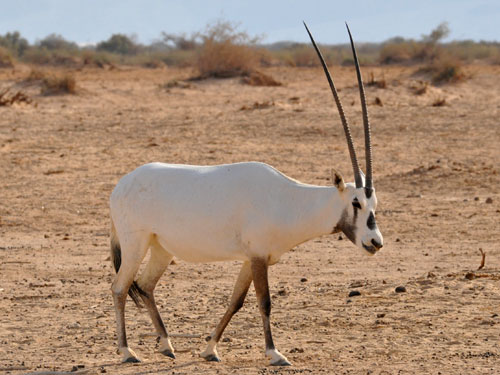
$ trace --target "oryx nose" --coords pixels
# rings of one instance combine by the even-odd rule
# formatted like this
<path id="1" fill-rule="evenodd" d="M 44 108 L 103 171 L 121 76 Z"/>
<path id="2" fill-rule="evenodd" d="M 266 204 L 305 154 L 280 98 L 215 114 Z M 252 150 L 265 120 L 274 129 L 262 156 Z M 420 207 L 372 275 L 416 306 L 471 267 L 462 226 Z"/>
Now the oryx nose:
<path id="1" fill-rule="evenodd" d="M 383 244 L 374 239 L 373 240 L 372 238 L 371 243 L 376 249 L 377 247 L 377 250 L 381 249 L 383 246 Z"/>

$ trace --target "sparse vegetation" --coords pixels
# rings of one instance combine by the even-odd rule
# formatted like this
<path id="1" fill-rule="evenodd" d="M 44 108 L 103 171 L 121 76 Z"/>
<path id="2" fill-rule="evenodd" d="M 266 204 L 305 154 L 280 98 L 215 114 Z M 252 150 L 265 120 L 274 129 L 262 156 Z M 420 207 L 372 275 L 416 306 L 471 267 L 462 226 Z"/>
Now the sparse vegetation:
<path id="1" fill-rule="evenodd" d="M 238 30 L 238 26 L 226 21 L 219 21 L 210 25 L 203 31 L 189 35 L 163 32 L 157 40 L 148 45 L 139 44 L 132 35 L 114 34 L 108 39 L 93 46 L 82 47 L 58 34 L 51 34 L 32 45 L 17 32 L 10 32 L 0 36 L 0 67 L 12 67 L 15 61 L 24 63 L 78 68 L 84 66 L 93 66 L 112 69 L 120 64 L 145 67 L 154 69 L 166 66 L 186 67 L 190 66 L 196 69 L 201 77 L 221 77 L 246 76 L 264 66 L 319 67 L 319 61 L 309 43 L 280 42 L 269 45 L 258 45 L 259 39 Z M 432 73 L 430 80 L 434 82 L 455 82 L 464 78 L 461 65 L 478 61 L 491 64 L 500 64 L 500 42 L 455 41 L 443 43 L 443 39 L 450 33 L 447 23 L 442 23 L 418 40 L 395 37 L 381 43 L 357 43 L 358 54 L 361 64 L 401 64 L 422 66 Z M 321 48 L 327 64 L 351 65 L 353 61 L 348 43 L 340 45 L 322 45 Z M 384 84 L 384 80 L 377 81 L 377 87 Z"/>

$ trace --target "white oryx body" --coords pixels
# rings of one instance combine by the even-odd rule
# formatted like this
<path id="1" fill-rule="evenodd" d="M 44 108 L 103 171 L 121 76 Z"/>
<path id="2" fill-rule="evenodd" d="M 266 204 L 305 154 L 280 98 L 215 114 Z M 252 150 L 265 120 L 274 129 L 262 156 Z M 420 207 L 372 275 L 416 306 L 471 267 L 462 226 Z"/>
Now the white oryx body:
<path id="1" fill-rule="evenodd" d="M 111 215 L 120 240 L 132 230 L 135 237 L 139 231 L 146 237 L 154 235 L 161 246 L 174 256 L 189 262 L 206 262 L 236 260 L 249 260 L 254 257 L 268 257 L 273 264 L 284 253 L 298 244 L 321 235 L 332 233 L 341 216 L 343 204 L 336 188 L 303 184 L 287 177 L 267 164 L 254 162 L 212 166 L 196 166 L 155 163 L 143 165 L 121 179 L 111 195 Z"/>
<path id="2" fill-rule="evenodd" d="M 304 184 L 286 176 L 267 164 L 252 162 L 212 166 L 198 166 L 154 163 L 143 165 L 122 178 L 113 191 L 110 202 L 112 224 L 111 239 L 111 257 L 117 274 L 112 287 L 117 322 L 118 348 L 125 362 L 139 362 L 135 353 L 127 345 L 125 325 L 125 302 L 128 293 L 138 306 L 141 299 L 147 308 L 159 337 L 159 349 L 162 354 L 175 358 L 174 351 L 156 305 L 153 292 L 158 281 L 174 257 L 191 262 L 204 262 L 238 260 L 243 263 L 226 312 L 208 339 L 207 349 L 200 355 L 208 361 L 219 361 L 216 346 L 233 315 L 240 309 L 250 286 L 253 282 L 263 323 L 267 357 L 271 358 L 271 365 L 290 365 L 289 361 L 275 348 L 271 332 L 270 316 L 271 304 L 268 281 L 268 267 L 278 261 L 281 255 L 299 244 L 316 237 L 341 231 L 356 245 L 372 255 L 383 246 L 382 236 L 376 224 L 374 215 L 377 204 L 372 175 L 370 129 L 363 86 L 352 37 L 351 42 L 358 79 L 363 115 L 367 175 L 365 180 L 358 163 L 348 125 L 333 82 L 319 50 L 307 29 L 320 59 L 336 102 L 345 132 L 356 184 L 345 184 L 341 175 L 336 172 L 332 173 L 332 186 L 327 187 Z M 134 279 L 149 249 L 151 255 L 147 265 L 138 278 Z"/>

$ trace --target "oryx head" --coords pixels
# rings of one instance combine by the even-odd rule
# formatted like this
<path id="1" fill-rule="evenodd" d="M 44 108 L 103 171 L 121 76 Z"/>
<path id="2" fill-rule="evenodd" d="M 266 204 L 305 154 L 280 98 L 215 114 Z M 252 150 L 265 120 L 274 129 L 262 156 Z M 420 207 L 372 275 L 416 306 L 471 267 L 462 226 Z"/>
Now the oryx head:
<path id="1" fill-rule="evenodd" d="M 333 231 L 341 231 L 355 244 L 371 254 L 375 254 L 383 245 L 383 238 L 377 226 L 375 219 L 375 213 L 377 202 L 372 175 L 372 159 L 370 127 L 362 78 L 355 48 L 349 28 L 346 24 L 350 39 L 358 81 L 362 109 L 365 139 L 366 171 L 366 179 L 360 168 L 357 159 L 348 123 L 346 118 L 335 86 L 321 53 L 305 23 L 304 24 L 313 45 L 319 57 L 335 100 L 341 119 L 345 133 L 354 174 L 355 184 L 346 184 L 342 176 L 337 172 L 332 172 L 332 181 L 337 188 L 344 203 L 340 219 Z"/>

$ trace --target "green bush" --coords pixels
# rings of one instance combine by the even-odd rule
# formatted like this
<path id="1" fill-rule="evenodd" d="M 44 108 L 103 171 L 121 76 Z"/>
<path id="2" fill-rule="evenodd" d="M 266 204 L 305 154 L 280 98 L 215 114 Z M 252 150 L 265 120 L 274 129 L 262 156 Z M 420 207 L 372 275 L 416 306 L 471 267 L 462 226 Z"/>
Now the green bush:
<path id="1" fill-rule="evenodd" d="M 0 46 L 5 48 L 17 57 L 22 56 L 27 49 L 28 49 L 29 45 L 28 41 L 24 38 L 22 38 L 19 32 L 15 31 L 16 32 L 9 32 L 2 36 L 0 36 Z"/>
<path id="2" fill-rule="evenodd" d="M 114 34 L 106 41 L 101 42 L 97 46 L 97 51 L 103 51 L 125 55 L 136 55 L 139 51 L 139 46 L 129 37 L 123 34 Z"/>

